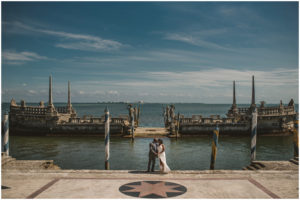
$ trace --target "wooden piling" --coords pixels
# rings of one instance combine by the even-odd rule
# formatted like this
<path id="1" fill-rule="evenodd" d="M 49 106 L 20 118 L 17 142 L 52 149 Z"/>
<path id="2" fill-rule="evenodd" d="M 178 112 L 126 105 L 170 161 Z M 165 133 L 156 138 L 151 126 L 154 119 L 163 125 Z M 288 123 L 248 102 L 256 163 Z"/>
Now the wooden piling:
<path id="1" fill-rule="evenodd" d="M 218 143 L 219 131 L 218 125 L 217 125 L 213 133 L 212 149 L 211 155 L 210 170 L 214 170 L 216 158 L 217 150 Z"/>
<path id="2" fill-rule="evenodd" d="M 178 111 L 177 121 L 177 125 L 176 136 L 176 141 L 178 138 L 179 129 L 180 121 L 180 115 Z"/>
<path id="3" fill-rule="evenodd" d="M 134 120 L 134 116 L 132 116 L 131 127 L 131 132 L 132 138 L 131 138 L 133 142 L 135 136 L 134 135 L 134 127 L 135 129 L 134 125 L 135 127 Z"/>
<path id="4" fill-rule="evenodd" d="M 294 121 L 293 136 L 294 152 L 294 158 L 297 158 L 299 155 L 299 142 L 298 127 L 298 115 Z"/>

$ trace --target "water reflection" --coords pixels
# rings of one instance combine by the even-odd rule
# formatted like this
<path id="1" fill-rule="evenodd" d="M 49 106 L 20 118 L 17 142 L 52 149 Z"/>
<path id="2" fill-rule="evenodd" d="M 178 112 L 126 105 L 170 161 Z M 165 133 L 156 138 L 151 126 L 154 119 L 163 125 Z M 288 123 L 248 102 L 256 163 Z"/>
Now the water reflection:
<path id="1" fill-rule="evenodd" d="M 14 158 L 28 160 L 43 159 L 52 160 L 63 169 L 104 169 L 104 138 L 100 137 L 35 137 L 11 136 L 10 140 L 11 154 Z M 176 139 L 163 138 L 166 149 L 167 162 L 171 169 L 178 170 L 200 170 L 209 169 L 212 139 L 209 137 L 194 137 L 192 138 L 181 138 L 176 141 Z M 115 169 L 146 170 L 148 161 L 149 143 L 154 139 L 150 138 L 135 138 L 134 142 L 126 138 L 111 138 L 110 147 L 110 168 Z M 246 137 L 240 137 L 220 136 L 216 164 L 214 169 L 240 169 L 250 163 L 250 138 Z M 257 160 L 288 160 L 293 157 L 292 137 L 288 136 L 278 136 L 274 137 L 264 136 L 259 136 L 257 143 Z M 158 161 L 155 168 L 158 169 Z"/>

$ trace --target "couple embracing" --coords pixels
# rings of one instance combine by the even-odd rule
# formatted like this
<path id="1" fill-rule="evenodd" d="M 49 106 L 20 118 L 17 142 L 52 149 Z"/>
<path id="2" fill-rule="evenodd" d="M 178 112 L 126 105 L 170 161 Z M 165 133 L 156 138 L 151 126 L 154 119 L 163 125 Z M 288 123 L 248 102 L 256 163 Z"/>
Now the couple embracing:
<path id="1" fill-rule="evenodd" d="M 149 156 L 148 167 L 148 171 L 146 172 L 150 172 L 150 166 L 152 162 L 152 164 L 151 171 L 154 172 L 154 170 L 156 158 L 159 158 L 160 166 L 160 172 L 162 173 L 166 173 L 170 171 L 171 171 L 166 162 L 165 146 L 164 145 L 162 140 L 160 139 L 154 138 L 153 143 L 152 141 L 149 145 Z"/>

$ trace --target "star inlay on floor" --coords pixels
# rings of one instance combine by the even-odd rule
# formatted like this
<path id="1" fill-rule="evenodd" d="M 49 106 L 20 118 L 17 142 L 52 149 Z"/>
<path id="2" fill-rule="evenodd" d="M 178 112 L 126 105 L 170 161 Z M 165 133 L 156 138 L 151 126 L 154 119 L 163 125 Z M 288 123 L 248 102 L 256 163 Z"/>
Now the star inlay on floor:
<path id="1" fill-rule="evenodd" d="M 172 197 L 184 194 L 187 191 L 186 187 L 176 183 L 160 181 L 140 181 L 138 182 L 134 182 L 123 185 L 119 188 L 119 191 L 126 195 L 134 197 L 145 198 L 165 198 Z"/>

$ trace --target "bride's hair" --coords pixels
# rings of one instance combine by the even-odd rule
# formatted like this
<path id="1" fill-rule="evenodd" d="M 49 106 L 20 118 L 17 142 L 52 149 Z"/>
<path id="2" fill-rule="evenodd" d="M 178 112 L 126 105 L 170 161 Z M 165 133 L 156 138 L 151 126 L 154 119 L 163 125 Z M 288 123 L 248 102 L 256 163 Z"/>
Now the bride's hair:
<path id="1" fill-rule="evenodd" d="M 162 139 L 158 139 L 159 143 L 162 144 L 163 144 L 163 140 Z"/>

